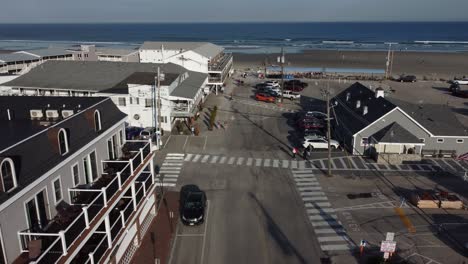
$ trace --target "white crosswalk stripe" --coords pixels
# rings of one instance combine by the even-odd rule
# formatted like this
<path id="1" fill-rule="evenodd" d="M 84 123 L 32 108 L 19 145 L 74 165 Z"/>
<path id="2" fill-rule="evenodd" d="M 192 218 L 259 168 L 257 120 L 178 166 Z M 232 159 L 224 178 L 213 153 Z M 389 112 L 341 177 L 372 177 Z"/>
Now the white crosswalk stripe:
<path id="1" fill-rule="evenodd" d="M 223 158 L 222 156 L 219 162 L 220 164 L 224 164 L 226 161 L 227 157 L 223 156 Z"/>
<path id="2" fill-rule="evenodd" d="M 228 161 L 228 164 L 231 165 L 234 163 L 235 159 L 235 157 L 230 157 Z"/>
<path id="3" fill-rule="evenodd" d="M 242 165 L 243 163 L 244 158 L 243 157 L 239 157 L 236 164 L 238 165 Z"/>
<path id="4" fill-rule="evenodd" d="M 210 156 L 211 155 L 206 155 L 202 158 L 201 162 L 204 163 L 206 163 L 208 160 Z"/>
<path id="5" fill-rule="evenodd" d="M 336 211 L 328 200 L 326 194 L 322 189 L 318 180 L 311 169 L 302 169 L 299 164 L 299 169 L 291 171 L 295 184 L 300 196 L 304 203 L 309 220 L 317 235 L 317 239 L 323 251 L 337 251 L 348 250 L 354 248 L 354 245 L 348 237 L 341 223 L 338 219 Z M 322 161 L 320 165 L 324 166 L 325 165 Z M 336 169 L 336 165 L 333 165 Z"/>
<path id="6" fill-rule="evenodd" d="M 256 167 L 261 166 L 262 160 L 262 159 L 257 158 L 256 161 L 255 166 L 258 166 Z"/>
<path id="7" fill-rule="evenodd" d="M 199 161 L 197 160 L 200 159 L 201 155 L 197 155 L 189 154 L 186 155 L 181 153 L 168 153 L 163 161 L 158 173 L 160 173 L 155 177 L 156 185 L 160 186 L 171 187 L 175 187 L 177 183 L 179 175 L 183 165 L 183 161 L 189 161 L 194 156 L 193 162 Z"/>
<path id="8" fill-rule="evenodd" d="M 253 161 L 253 158 L 248 158 L 247 161 L 246 165 L 249 166 L 251 166 Z"/>
<path id="9" fill-rule="evenodd" d="M 289 164 L 289 161 L 287 160 L 282 160 L 282 168 L 288 168 Z"/>
<path id="10" fill-rule="evenodd" d="M 291 161 L 291 168 L 293 169 L 297 169 L 298 167 L 297 162 L 298 161 L 295 160 Z"/>
<path id="11" fill-rule="evenodd" d="M 273 159 L 273 166 L 274 168 L 278 168 L 279 166 L 279 160 L 275 159 L 274 161 Z"/>
<path id="12" fill-rule="evenodd" d="M 194 154 L 187 154 L 184 160 L 186 161 L 190 161 L 193 155 Z"/>
<path id="13" fill-rule="evenodd" d="M 219 157 L 217 156 L 213 156 L 210 163 L 212 164 L 216 163 Z"/>
<path id="14" fill-rule="evenodd" d="M 201 155 L 200 154 L 196 154 L 193 160 L 192 161 L 194 162 L 198 162 L 199 158 L 200 160 Z"/>
<path id="15" fill-rule="evenodd" d="M 264 161 L 264 165 L 262 166 L 266 167 L 270 167 L 270 159 L 265 159 Z"/>

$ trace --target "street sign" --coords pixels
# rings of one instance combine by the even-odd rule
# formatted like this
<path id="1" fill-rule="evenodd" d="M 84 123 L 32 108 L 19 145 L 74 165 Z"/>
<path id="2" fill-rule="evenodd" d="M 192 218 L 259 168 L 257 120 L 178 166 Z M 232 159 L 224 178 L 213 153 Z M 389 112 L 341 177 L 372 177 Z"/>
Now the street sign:
<path id="1" fill-rule="evenodd" d="M 396 241 L 382 241 L 380 251 L 382 252 L 386 252 L 391 253 L 395 252 L 396 248 Z"/>
<path id="2" fill-rule="evenodd" d="M 386 237 L 386 239 L 384 240 L 389 241 L 393 241 L 394 239 L 394 237 L 395 233 L 391 232 L 387 232 Z"/>

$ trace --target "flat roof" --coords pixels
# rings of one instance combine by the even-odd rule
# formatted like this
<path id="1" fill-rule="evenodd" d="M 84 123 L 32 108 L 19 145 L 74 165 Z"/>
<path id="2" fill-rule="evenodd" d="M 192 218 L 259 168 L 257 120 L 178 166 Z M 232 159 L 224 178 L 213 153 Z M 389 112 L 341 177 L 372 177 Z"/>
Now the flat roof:
<path id="1" fill-rule="evenodd" d="M 186 51 L 190 50 L 200 54 L 208 58 L 216 56 L 224 50 L 224 48 L 220 46 L 207 42 L 176 42 L 154 41 L 147 41 L 139 48 L 142 50 L 160 50 L 163 48 L 169 50 L 179 50 Z"/>
<path id="2" fill-rule="evenodd" d="M 11 53 L 9 54 L 0 54 L 0 62 L 6 63 L 18 61 L 18 62 L 23 61 L 37 60 L 41 57 L 37 56 L 34 56 L 29 54 L 21 53 Z"/>

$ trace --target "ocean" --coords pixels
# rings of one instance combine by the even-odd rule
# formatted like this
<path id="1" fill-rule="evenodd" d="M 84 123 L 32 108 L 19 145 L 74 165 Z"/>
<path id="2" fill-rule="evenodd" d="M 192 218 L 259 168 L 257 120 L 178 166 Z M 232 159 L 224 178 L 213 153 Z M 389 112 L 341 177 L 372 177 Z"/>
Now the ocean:
<path id="1" fill-rule="evenodd" d="M 341 23 L 156 23 L 134 24 L 0 24 L 0 49 L 19 50 L 42 48 L 53 46 L 68 47 L 80 44 L 93 44 L 97 46 L 131 48 L 136 48 L 144 41 L 150 40 L 167 41 L 205 41 L 224 46 L 228 51 L 248 53 L 270 53 L 279 52 L 282 46 L 290 53 L 321 49 L 358 50 L 387 50 L 391 42 L 393 50 L 423 51 L 434 52 L 453 52 L 468 51 L 468 22 L 453 22 L 369 23 Z"/>

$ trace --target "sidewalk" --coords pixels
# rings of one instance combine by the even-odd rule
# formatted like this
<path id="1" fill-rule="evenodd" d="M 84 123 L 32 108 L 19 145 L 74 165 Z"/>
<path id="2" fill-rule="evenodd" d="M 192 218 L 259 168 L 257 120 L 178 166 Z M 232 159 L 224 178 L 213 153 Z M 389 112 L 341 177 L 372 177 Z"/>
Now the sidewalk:
<path id="1" fill-rule="evenodd" d="M 134 257 L 131 263 L 157 263 L 155 259 L 159 259 L 159 264 L 165 264 L 169 261 L 172 242 L 178 221 L 179 216 L 178 201 L 179 193 L 171 191 L 165 194 L 165 198 L 161 202 L 156 216 L 147 232 L 143 238 L 141 244 Z M 173 212 L 173 217 L 171 218 L 170 212 Z"/>

